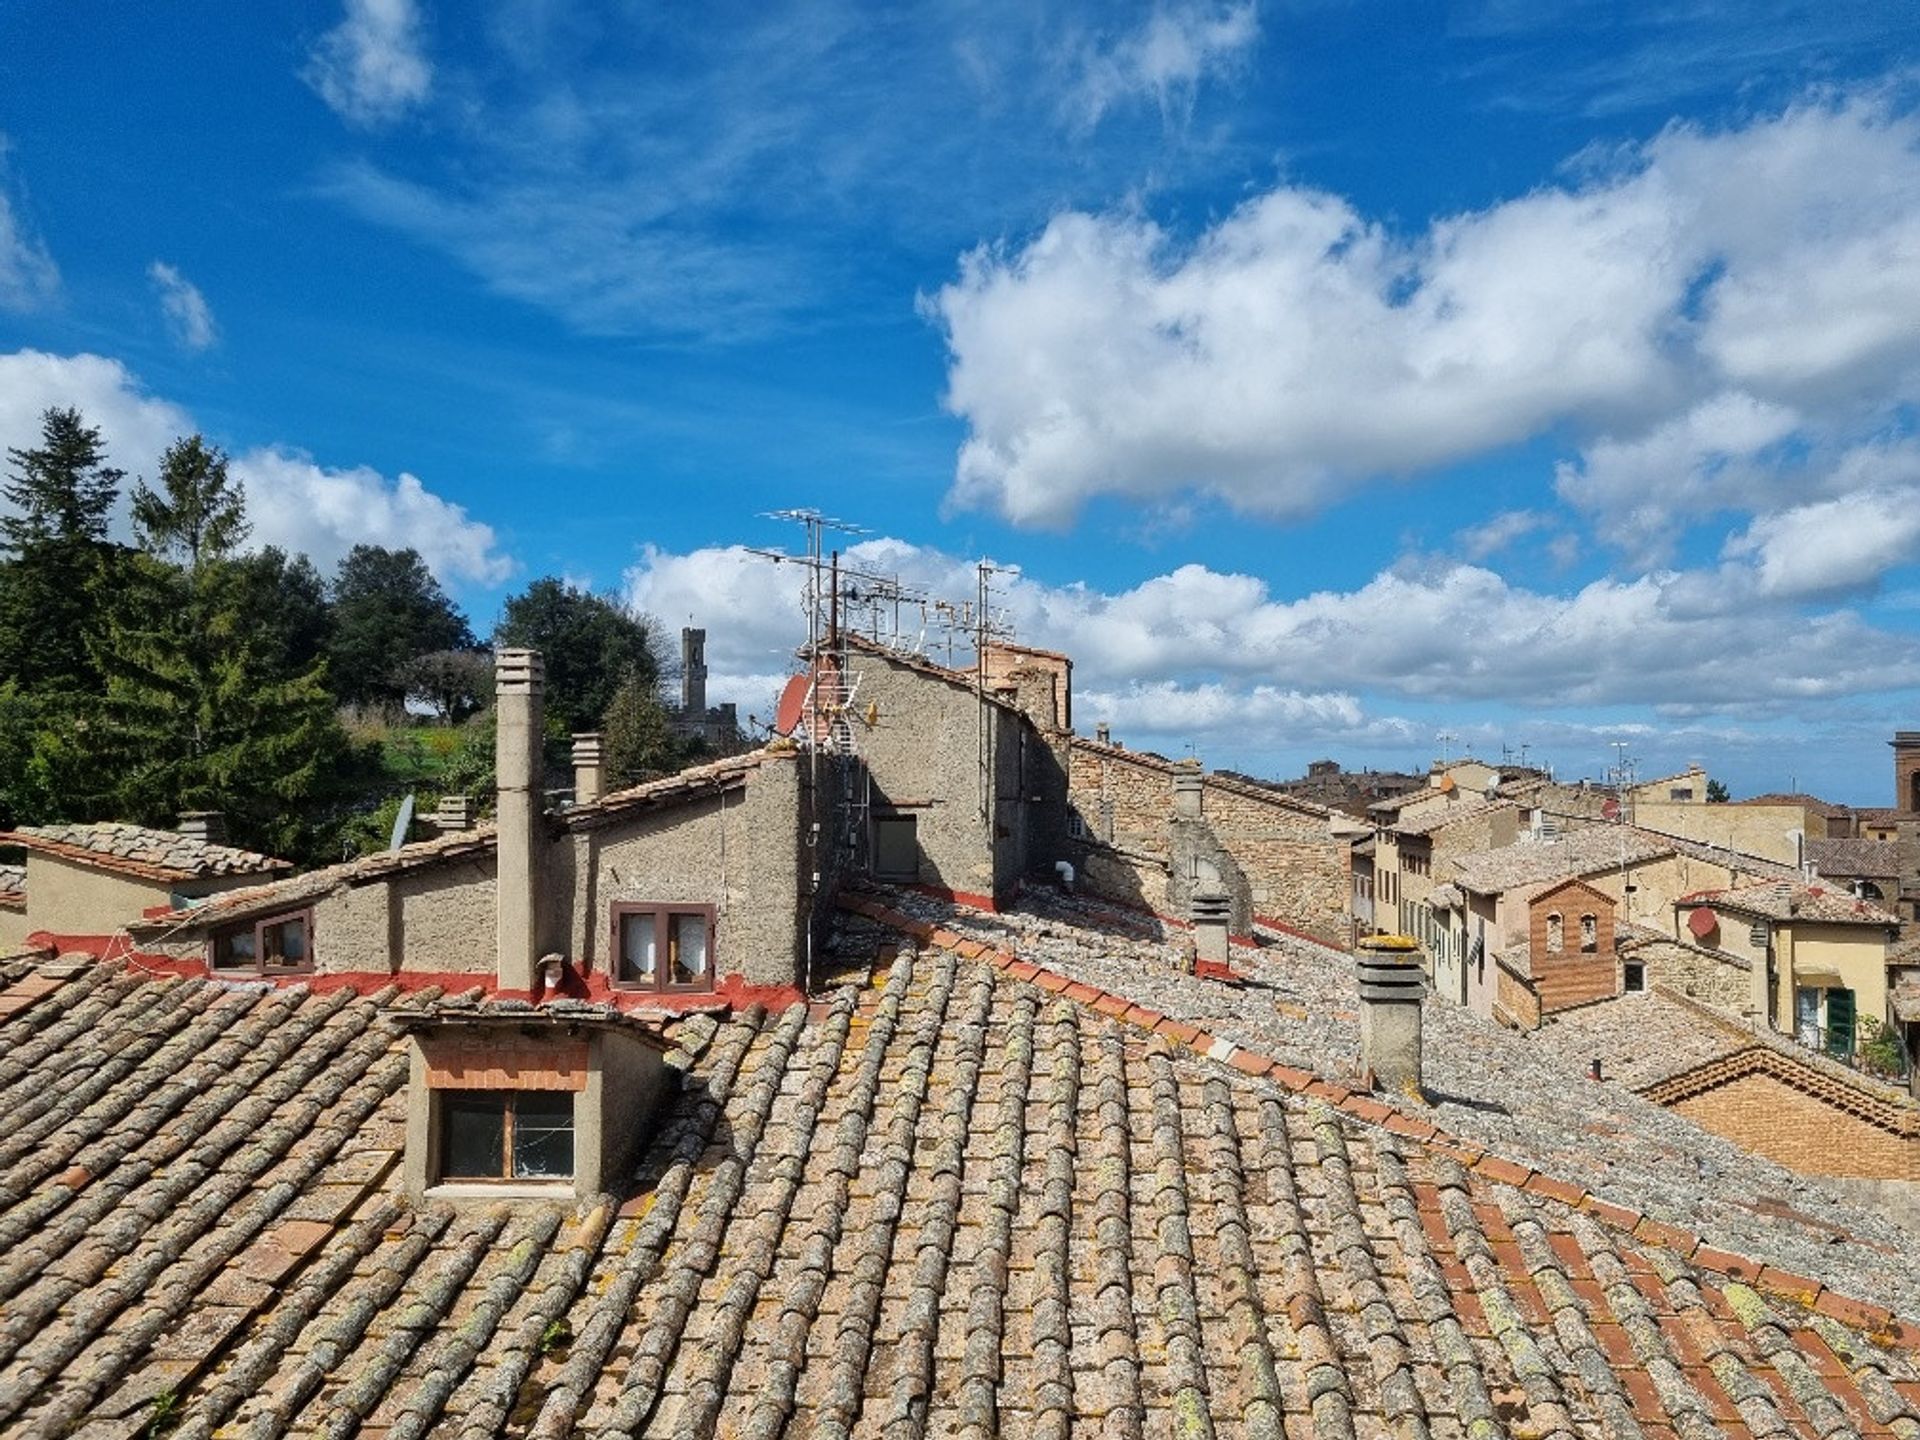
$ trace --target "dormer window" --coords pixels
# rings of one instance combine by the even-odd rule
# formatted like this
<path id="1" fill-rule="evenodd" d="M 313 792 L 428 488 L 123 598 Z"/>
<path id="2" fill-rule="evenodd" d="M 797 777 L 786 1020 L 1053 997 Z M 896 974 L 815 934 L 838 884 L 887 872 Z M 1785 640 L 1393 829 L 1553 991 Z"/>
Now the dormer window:
<path id="1" fill-rule="evenodd" d="M 449 1091 L 443 1095 L 441 1178 L 446 1181 L 571 1179 L 574 1171 L 575 1095 L 570 1091 L 540 1090 L 521 1091 Z"/>
<path id="2" fill-rule="evenodd" d="M 613 905 L 613 982 L 616 988 L 665 991 L 708 991 L 714 987 L 713 935 L 715 907 L 704 905 L 619 904 Z"/>
<path id="3" fill-rule="evenodd" d="M 270 974 L 299 973 L 313 969 L 312 916 L 310 910 L 258 919 L 215 931 L 210 943 L 210 963 L 215 972 Z"/>

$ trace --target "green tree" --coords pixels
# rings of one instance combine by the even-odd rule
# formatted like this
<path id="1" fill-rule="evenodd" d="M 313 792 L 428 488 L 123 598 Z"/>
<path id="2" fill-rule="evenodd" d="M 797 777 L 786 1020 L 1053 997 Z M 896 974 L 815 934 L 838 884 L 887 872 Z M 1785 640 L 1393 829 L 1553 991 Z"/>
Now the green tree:
<path id="1" fill-rule="evenodd" d="M 98 429 L 85 424 L 78 410 L 54 408 L 43 413 L 41 445 L 33 449 L 8 448 L 9 475 L 0 489 L 12 511 L 0 517 L 0 551 L 7 559 L 0 571 L 0 672 L 39 692 L 93 690 L 99 682 L 89 657 L 88 638 L 97 621 L 91 598 L 99 571 L 113 563 L 114 552 L 105 540 L 107 521 L 124 473 L 108 465 Z"/>
<path id="2" fill-rule="evenodd" d="M 1730 792 L 1724 783 L 1717 779 L 1710 778 L 1707 783 L 1706 794 L 1706 800 L 1710 803 L 1726 803 L 1730 801 Z"/>
<path id="3" fill-rule="evenodd" d="M 650 689 L 660 675 L 656 623 L 613 599 L 584 591 L 548 576 L 532 583 L 525 591 L 507 601 L 493 637 L 497 648 L 520 647 L 539 650 L 545 659 L 546 709 L 552 723 L 567 733 L 599 729 L 618 691 L 633 676 Z"/>
<path id="4" fill-rule="evenodd" d="M 334 633 L 331 644 L 331 680 L 335 693 L 344 701 L 400 707 L 407 696 L 403 668 L 417 657 L 436 651 L 474 648 L 475 642 L 468 623 L 415 551 L 357 544 L 341 561 L 332 587 Z"/>
<path id="5" fill-rule="evenodd" d="M 484 650 L 438 650 L 415 658 L 402 667 L 400 673 L 408 699 L 429 706 L 441 722 L 456 725 L 486 707 L 492 691 L 493 664 Z"/>
<path id="6" fill-rule="evenodd" d="M 683 756 L 668 727 L 666 713 L 654 686 L 639 675 L 631 675 L 614 696 L 604 715 L 604 761 L 610 786 L 617 787 L 633 784 L 678 769 Z"/>
<path id="7" fill-rule="evenodd" d="M 302 671 L 328 657 L 333 634 L 333 621 L 323 577 L 308 557 L 270 546 L 226 561 L 208 578 L 221 597 L 220 604 L 253 616 L 251 638 L 289 670 Z"/>
<path id="8" fill-rule="evenodd" d="M 149 488 L 143 479 L 135 484 L 131 504 L 135 534 L 144 550 L 161 557 L 183 559 L 190 571 L 199 572 L 203 560 L 227 558 L 245 539 L 249 529 L 242 490 L 229 478 L 227 456 L 197 434 L 176 440 L 162 456 L 159 491 Z"/>

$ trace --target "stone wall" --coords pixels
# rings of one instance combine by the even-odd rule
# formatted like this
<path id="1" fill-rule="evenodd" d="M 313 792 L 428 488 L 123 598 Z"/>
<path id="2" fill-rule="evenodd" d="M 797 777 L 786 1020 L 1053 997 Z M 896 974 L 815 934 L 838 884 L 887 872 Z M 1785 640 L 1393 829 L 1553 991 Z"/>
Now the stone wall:
<path id="1" fill-rule="evenodd" d="M 1626 958 L 1646 963 L 1648 989 L 1657 984 L 1735 1015 L 1746 1015 L 1751 1007 L 1751 967 L 1734 959 L 1671 940 L 1651 940 L 1634 942 L 1625 953 Z"/>

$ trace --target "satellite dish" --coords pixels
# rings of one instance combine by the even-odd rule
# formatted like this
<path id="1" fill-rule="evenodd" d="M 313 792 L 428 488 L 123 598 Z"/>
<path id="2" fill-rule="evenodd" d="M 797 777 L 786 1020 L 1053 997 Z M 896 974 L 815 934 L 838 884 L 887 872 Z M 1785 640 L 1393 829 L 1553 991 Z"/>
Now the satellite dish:
<path id="1" fill-rule="evenodd" d="M 1613 820 L 1619 818 L 1621 811 L 1619 800 L 1609 797 L 1603 803 L 1601 807 L 1601 815 L 1608 820 Z"/>
<path id="2" fill-rule="evenodd" d="M 390 837 L 389 851 L 397 851 L 405 844 L 410 830 L 415 808 L 415 795 L 410 792 L 403 799 L 397 813 Z"/>
<path id="3" fill-rule="evenodd" d="M 777 705 L 773 726 L 774 733 L 781 735 L 791 735 L 799 725 L 805 711 L 807 691 L 810 677 L 803 673 L 791 676 L 784 686 Z"/>

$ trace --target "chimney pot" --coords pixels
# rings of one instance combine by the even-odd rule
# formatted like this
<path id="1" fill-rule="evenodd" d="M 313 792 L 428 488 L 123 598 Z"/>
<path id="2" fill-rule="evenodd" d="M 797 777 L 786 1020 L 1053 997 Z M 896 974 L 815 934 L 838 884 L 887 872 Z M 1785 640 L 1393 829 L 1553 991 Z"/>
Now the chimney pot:
<path id="1" fill-rule="evenodd" d="M 601 797 L 605 788 L 603 735 L 599 732 L 582 732 L 572 737 L 572 759 L 575 775 L 575 800 L 577 804 L 589 804 Z"/>
<path id="2" fill-rule="evenodd" d="M 1421 1080 L 1421 1001 L 1424 987 L 1417 942 L 1407 936 L 1383 935 L 1363 938 L 1358 942 L 1357 967 L 1360 1008 L 1360 1070 L 1376 1090 L 1391 1092 L 1425 1103 Z"/>
<path id="3" fill-rule="evenodd" d="M 1176 818 L 1197 819 L 1202 816 L 1204 808 L 1204 778 L 1200 762 L 1196 759 L 1180 762 L 1172 781 L 1173 811 Z"/>
<path id="4" fill-rule="evenodd" d="M 227 837 L 223 812 L 214 810 L 180 812 L 178 819 L 178 833 L 209 844 L 225 844 Z"/>
<path id="5" fill-rule="evenodd" d="M 1189 912 L 1194 934 L 1196 959 L 1225 966 L 1230 962 L 1229 936 L 1232 908 L 1231 896 L 1219 890 L 1200 890 L 1191 896 Z"/>
<path id="6" fill-rule="evenodd" d="M 1099 744 L 1111 744 L 1110 725 L 1104 721 L 1096 725 L 1096 739 Z"/>
<path id="7" fill-rule="evenodd" d="M 474 805 L 471 797 L 460 794 L 449 794 L 441 797 L 433 814 L 428 817 L 428 823 L 443 834 L 460 832 L 473 828 L 474 820 Z"/>

